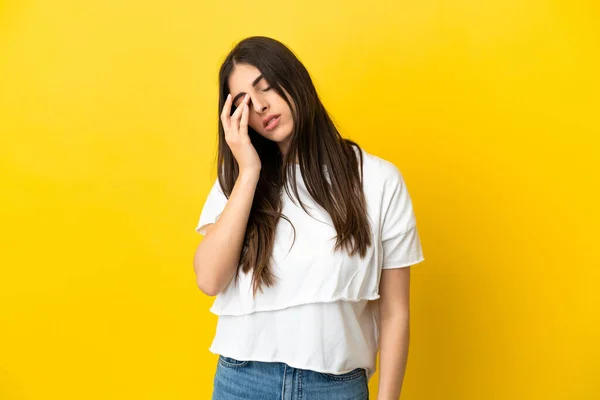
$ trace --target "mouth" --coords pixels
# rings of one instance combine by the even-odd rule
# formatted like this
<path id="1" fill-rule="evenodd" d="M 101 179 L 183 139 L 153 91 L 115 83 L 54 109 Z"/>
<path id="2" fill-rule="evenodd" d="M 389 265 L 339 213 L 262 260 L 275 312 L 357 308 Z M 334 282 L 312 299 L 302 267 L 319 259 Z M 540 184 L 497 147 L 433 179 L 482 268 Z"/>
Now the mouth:
<path id="1" fill-rule="evenodd" d="M 273 129 L 278 125 L 281 115 L 274 115 L 267 117 L 264 121 L 264 128 L 268 131 Z"/>

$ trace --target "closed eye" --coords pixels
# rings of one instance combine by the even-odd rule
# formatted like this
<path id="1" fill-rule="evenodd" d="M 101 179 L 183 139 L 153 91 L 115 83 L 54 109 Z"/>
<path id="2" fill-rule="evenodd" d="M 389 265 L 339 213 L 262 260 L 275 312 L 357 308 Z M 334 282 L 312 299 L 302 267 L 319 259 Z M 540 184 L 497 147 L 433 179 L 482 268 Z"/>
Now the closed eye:
<path id="1" fill-rule="evenodd" d="M 267 87 L 263 89 L 261 89 L 261 92 L 265 92 L 270 90 L 273 88 L 270 86 L 268 87 Z M 252 104 L 252 100 L 251 97 L 248 101 L 248 105 Z M 234 104 L 234 107 L 239 107 L 239 104 Z"/>

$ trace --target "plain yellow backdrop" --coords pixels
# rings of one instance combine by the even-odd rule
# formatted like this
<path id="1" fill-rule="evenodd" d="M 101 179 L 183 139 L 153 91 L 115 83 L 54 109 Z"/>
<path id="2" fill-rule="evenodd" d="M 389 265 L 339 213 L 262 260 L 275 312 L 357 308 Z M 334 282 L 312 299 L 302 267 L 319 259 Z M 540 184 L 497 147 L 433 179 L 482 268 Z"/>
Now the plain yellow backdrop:
<path id="1" fill-rule="evenodd" d="M 217 72 L 222 59 L 237 41 L 251 35 L 269 35 L 289 45 L 310 71 L 320 96 L 344 136 L 357 141 L 368 151 L 394 162 L 402 171 L 411 193 L 427 261 L 412 268 L 411 343 L 402 399 L 545 399 L 600 399 L 599 203 L 600 11 L 597 1 L 435 0 L 373 2 L 308 0 L 300 2 L 104 1 L 100 2 L 3 0 L 0 4 L 0 166 L 1 170 L 0 337 L 0 399 L 210 399 L 217 357 L 208 351 L 217 318 L 208 311 L 213 300 L 197 289 L 192 268 L 193 251 L 202 237 L 194 231 L 205 198 L 214 179 L 217 126 Z M 377 374 L 371 382 L 372 398 L 376 398 Z"/>

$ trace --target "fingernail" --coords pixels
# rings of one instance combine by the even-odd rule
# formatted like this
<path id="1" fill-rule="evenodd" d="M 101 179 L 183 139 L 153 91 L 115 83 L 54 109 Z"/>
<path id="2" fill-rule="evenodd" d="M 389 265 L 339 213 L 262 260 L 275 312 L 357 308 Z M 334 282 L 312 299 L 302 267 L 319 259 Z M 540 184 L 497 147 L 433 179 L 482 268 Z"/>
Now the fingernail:
<path id="1" fill-rule="evenodd" d="M 228 100 L 231 96 L 230 92 L 227 97 Z"/>

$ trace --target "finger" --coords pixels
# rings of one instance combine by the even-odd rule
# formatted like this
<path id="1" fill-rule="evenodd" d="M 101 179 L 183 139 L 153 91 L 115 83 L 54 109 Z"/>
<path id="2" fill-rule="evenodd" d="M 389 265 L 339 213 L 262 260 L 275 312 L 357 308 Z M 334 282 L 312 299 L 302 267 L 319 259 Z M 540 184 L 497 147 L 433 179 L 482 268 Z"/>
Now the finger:
<path id="1" fill-rule="evenodd" d="M 241 118 L 239 131 L 243 134 L 247 134 L 247 130 L 249 114 L 249 108 L 247 104 L 243 103 L 242 109 L 243 108 L 242 116 Z"/>
<path id="2" fill-rule="evenodd" d="M 248 95 L 245 95 L 245 96 L 242 102 L 237 108 L 231 117 L 233 128 L 238 128 L 239 125 L 239 121 L 241 117 L 243 109 L 243 106 L 246 102 Z"/>
<path id="3" fill-rule="evenodd" d="M 229 117 L 231 110 L 231 94 L 228 94 L 221 113 L 221 119 L 223 126 L 225 130 L 229 130 L 230 128 L 230 117 Z"/>

